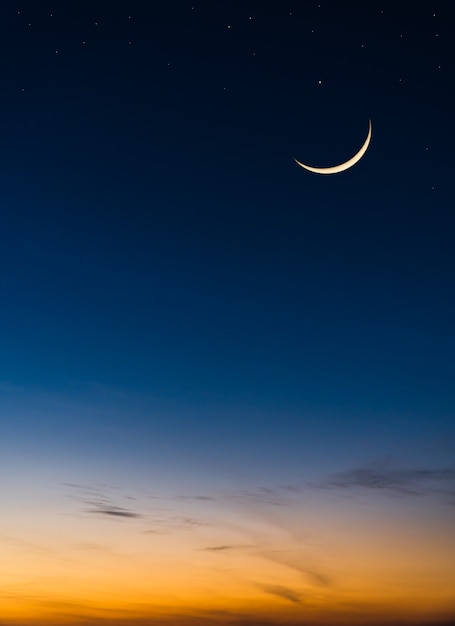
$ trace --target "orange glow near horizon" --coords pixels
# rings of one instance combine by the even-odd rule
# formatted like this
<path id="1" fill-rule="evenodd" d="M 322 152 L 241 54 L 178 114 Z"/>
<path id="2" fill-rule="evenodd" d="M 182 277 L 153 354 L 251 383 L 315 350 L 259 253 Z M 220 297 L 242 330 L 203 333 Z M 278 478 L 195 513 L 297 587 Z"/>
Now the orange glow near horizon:
<path id="1" fill-rule="evenodd" d="M 416 623 L 446 621 L 455 615 L 453 581 L 455 577 L 454 540 L 447 519 L 429 511 L 417 519 L 397 501 L 379 516 L 375 508 L 337 501 L 325 502 L 322 495 L 303 504 L 295 501 L 282 508 L 233 499 L 229 502 L 194 501 L 173 503 L 171 514 L 166 506 L 136 517 L 114 508 L 101 512 L 77 511 L 78 500 L 68 506 L 60 501 L 30 518 L 13 509 L 1 522 L 0 612 L 4 624 L 91 624 L 105 621 L 111 624 L 170 623 L 276 623 L 337 624 Z"/>

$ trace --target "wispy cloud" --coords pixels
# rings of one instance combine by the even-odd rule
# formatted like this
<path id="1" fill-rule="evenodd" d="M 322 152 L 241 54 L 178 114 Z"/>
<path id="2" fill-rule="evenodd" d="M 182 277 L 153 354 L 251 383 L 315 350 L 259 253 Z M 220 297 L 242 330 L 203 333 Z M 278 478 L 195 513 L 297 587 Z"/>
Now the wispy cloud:
<path id="1" fill-rule="evenodd" d="M 131 496 L 122 496 L 117 493 L 115 488 L 111 487 L 95 487 L 68 482 L 63 485 L 71 490 L 70 497 L 83 504 L 85 513 L 115 518 L 126 519 L 138 519 L 144 517 L 143 513 L 124 505 L 124 501 L 131 502 L 136 499 Z"/>
<path id="2" fill-rule="evenodd" d="M 289 500 L 284 493 L 284 490 L 261 486 L 253 491 L 245 491 L 240 494 L 240 499 L 262 504 L 278 507 L 285 507 L 290 505 Z"/>
<path id="3" fill-rule="evenodd" d="M 142 515 L 131 510 L 125 508 L 112 505 L 107 506 L 102 503 L 94 503 L 90 508 L 86 509 L 87 512 L 102 515 L 124 518 L 129 518 L 131 519 L 144 517 Z"/>
<path id="4" fill-rule="evenodd" d="M 231 545 L 220 545 L 204 547 L 198 549 L 202 551 L 215 552 L 222 552 L 252 548 L 255 547 L 249 544 L 235 544 Z"/>
<path id="5" fill-rule="evenodd" d="M 312 484 L 312 486 L 327 489 L 339 489 L 346 490 L 360 488 L 387 492 L 397 495 L 415 495 L 440 494 L 448 496 L 455 501 L 455 468 L 445 468 L 435 469 L 421 468 L 399 469 L 383 464 L 356 468 L 343 472 L 333 474 L 321 482 Z"/>
<path id="6" fill-rule="evenodd" d="M 301 604 L 303 597 L 301 593 L 295 590 L 285 586 L 264 584 L 260 584 L 259 587 L 265 592 L 272 595 L 277 596 L 294 604 Z"/>
<path id="7" fill-rule="evenodd" d="M 143 534 L 166 534 L 180 530 L 188 530 L 211 525 L 205 521 L 190 515 L 185 515 L 184 505 L 187 501 L 193 503 L 211 501 L 216 499 L 210 496 L 198 495 L 164 497 L 147 495 L 145 500 L 129 494 L 122 494 L 118 488 L 106 485 L 94 486 L 66 482 L 62 484 L 69 490 L 68 496 L 79 503 L 81 512 L 92 515 L 101 516 L 112 519 L 125 520 L 143 520 L 149 527 Z M 152 506 L 147 502 L 151 499 L 163 501 L 174 502 L 174 506 Z M 181 507 L 177 506 L 180 501 Z"/>
<path id="8" fill-rule="evenodd" d="M 204 502 L 216 501 L 216 498 L 212 496 L 204 495 L 178 495 L 173 499 L 180 501 L 200 502 Z"/>
<path id="9" fill-rule="evenodd" d="M 143 533 L 152 535 L 157 534 L 169 534 L 176 531 L 190 531 L 202 527 L 210 526 L 210 524 L 203 520 L 186 516 L 180 516 L 171 514 L 160 517 L 151 517 L 147 519 L 148 523 L 151 526 Z"/>
<path id="10" fill-rule="evenodd" d="M 204 551 L 218 552 L 222 551 L 231 550 L 235 548 L 235 546 L 229 545 L 222 545 L 218 546 L 212 546 L 201 548 L 198 549 Z"/>
<path id="11" fill-rule="evenodd" d="M 291 550 L 263 550 L 257 554 L 274 563 L 280 564 L 300 573 L 303 577 L 315 585 L 327 587 L 333 584 L 331 577 L 321 571 L 319 567 L 315 566 L 314 561 L 304 551 L 293 549 Z"/>
<path id="12" fill-rule="evenodd" d="M 202 520 L 191 517 L 183 516 L 184 517 L 179 517 L 171 518 L 174 522 L 181 526 L 194 528 L 204 526 L 210 526 L 210 524 Z"/>

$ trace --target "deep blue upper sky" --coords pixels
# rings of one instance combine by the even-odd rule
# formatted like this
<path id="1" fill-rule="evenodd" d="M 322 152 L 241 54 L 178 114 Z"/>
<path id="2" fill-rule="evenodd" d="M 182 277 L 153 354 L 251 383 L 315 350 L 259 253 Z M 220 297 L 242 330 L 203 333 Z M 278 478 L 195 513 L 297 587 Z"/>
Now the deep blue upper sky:
<path id="1" fill-rule="evenodd" d="M 407 439 L 416 427 L 424 440 L 430 431 L 444 439 L 455 434 L 448 418 L 454 410 L 454 207 L 452 150 L 454 97 L 453 3 L 338 2 L 200 1 L 66 3 L 62 7 L 35 1 L 3 2 L 0 10 L 2 74 L 0 177 L 2 194 L 0 240 L 0 379 L 9 411 L 20 405 L 28 428 L 32 428 L 36 389 L 75 400 L 100 388 L 123 393 L 120 413 L 131 414 L 136 394 L 145 399 L 135 418 L 138 429 L 147 428 L 147 403 L 176 403 L 175 416 L 153 426 L 160 433 L 189 422 L 212 442 L 227 429 L 215 417 L 231 411 L 231 436 L 253 437 L 259 422 L 271 425 L 264 437 L 271 446 L 278 426 L 290 447 L 304 427 L 318 439 L 318 416 L 305 423 L 305 415 L 321 416 L 348 441 L 353 436 Z M 291 158 L 328 166 L 349 158 L 363 142 L 371 117 L 374 139 L 364 159 L 347 173 L 329 177 L 313 175 L 298 168 Z M 48 415 L 40 422 L 51 440 L 66 433 Z M 438 450 L 428 460 L 437 463 Z"/>

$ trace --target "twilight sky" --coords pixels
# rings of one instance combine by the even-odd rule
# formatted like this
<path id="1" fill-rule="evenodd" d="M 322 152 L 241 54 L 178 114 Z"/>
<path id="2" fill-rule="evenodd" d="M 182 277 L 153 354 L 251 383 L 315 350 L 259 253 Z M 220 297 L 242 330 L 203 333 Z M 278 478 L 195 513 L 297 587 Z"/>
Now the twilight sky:
<path id="1" fill-rule="evenodd" d="M 455 463 L 454 322 L 455 226 L 452 147 L 455 130 L 455 7 L 451 1 L 425 1 L 201 0 L 50 2 L 3 0 L 0 11 L 2 77 L 0 175 L 0 494 L 0 626 L 195 626 L 294 626 L 448 624 L 455 620 Z M 365 139 L 371 118 L 374 139 L 361 162 L 344 173 L 323 177 L 300 169 L 292 158 L 323 168 L 350 159 Z"/>

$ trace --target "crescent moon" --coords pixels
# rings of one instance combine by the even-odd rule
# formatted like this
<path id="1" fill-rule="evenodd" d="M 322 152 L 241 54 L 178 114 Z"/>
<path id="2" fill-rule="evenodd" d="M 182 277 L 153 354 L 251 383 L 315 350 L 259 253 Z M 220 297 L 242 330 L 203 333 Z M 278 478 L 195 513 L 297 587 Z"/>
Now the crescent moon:
<path id="1" fill-rule="evenodd" d="M 327 175 L 328 174 L 334 174 L 342 172 L 352 167 L 362 159 L 370 144 L 372 136 L 372 123 L 369 119 L 369 127 L 366 139 L 359 151 L 350 159 L 343 163 L 332 167 L 322 168 L 311 167 L 295 159 L 294 160 L 299 166 L 309 171 L 314 173 Z"/>

